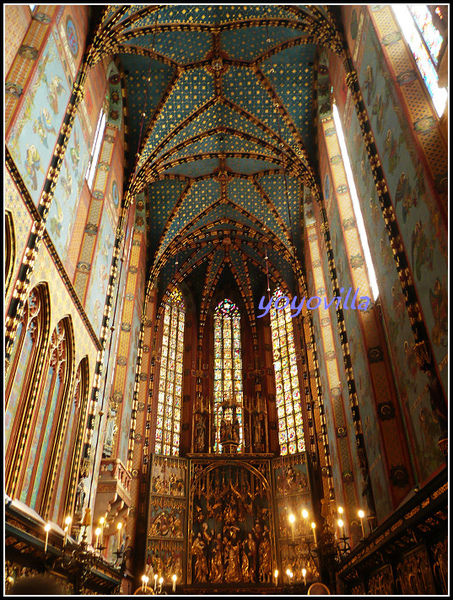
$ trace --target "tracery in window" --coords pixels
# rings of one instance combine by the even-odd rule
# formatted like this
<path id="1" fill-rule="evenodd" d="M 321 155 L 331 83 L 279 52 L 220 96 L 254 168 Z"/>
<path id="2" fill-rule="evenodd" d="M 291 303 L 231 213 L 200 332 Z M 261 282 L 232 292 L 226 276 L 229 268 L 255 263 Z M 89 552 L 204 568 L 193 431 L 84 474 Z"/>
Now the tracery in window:
<path id="1" fill-rule="evenodd" d="M 221 410 L 221 404 L 227 402 L 236 404 L 235 416 L 239 425 L 239 443 L 237 447 L 238 452 L 243 452 L 243 394 L 240 313 L 236 305 L 230 299 L 225 299 L 216 308 L 214 314 L 214 397 L 215 451 L 221 453 L 220 432 L 222 416 L 227 420 L 234 416 L 228 413 L 233 409 Z"/>
<path id="2" fill-rule="evenodd" d="M 443 40 L 439 31 L 433 26 L 431 14 L 426 5 L 412 5 L 394 4 L 392 8 L 407 42 L 413 54 L 421 75 L 432 98 L 434 106 L 439 116 L 443 113 L 448 95 L 447 91 L 438 86 L 438 75 L 436 70 L 437 60 Z M 439 39 L 435 40 L 436 32 Z"/>
<path id="3" fill-rule="evenodd" d="M 297 363 L 291 312 L 289 303 L 283 308 L 285 302 L 277 303 L 277 310 L 275 306 L 276 301 L 285 295 L 278 287 L 273 294 L 270 312 L 270 317 L 272 336 L 273 355 L 276 383 L 276 400 L 278 423 L 278 434 L 281 456 L 305 451 L 305 445 L 302 412 Z"/>
<path id="4" fill-rule="evenodd" d="M 64 318 L 56 327 L 52 335 L 51 340 L 45 381 L 40 398 L 34 411 L 36 415 L 33 425 L 33 430 L 29 437 L 31 442 L 27 449 L 28 453 L 24 467 L 24 477 L 21 488 L 20 500 L 39 512 L 46 511 L 46 503 L 49 502 L 51 474 L 57 467 L 58 456 L 57 447 L 60 441 L 56 433 L 61 426 L 68 397 L 71 372 L 70 335 L 71 327 L 68 319 Z M 41 485 L 44 480 L 46 485 Z"/>
<path id="5" fill-rule="evenodd" d="M 11 438 L 15 430 L 20 429 L 20 416 L 24 413 L 28 395 L 27 390 L 31 390 L 33 378 L 36 372 L 36 359 L 42 347 L 44 323 L 43 295 L 39 288 L 34 288 L 30 293 L 24 308 L 23 315 L 17 331 L 11 357 L 11 368 L 6 390 L 5 432 L 7 446 L 11 443 L 10 451 L 14 442 Z"/>
<path id="6" fill-rule="evenodd" d="M 158 454 L 179 456 L 182 401 L 183 347 L 185 318 L 185 308 L 181 292 L 176 287 L 165 304 L 163 318 L 163 327 L 161 361 L 159 381 L 156 430 L 155 452 Z"/>
<path id="7" fill-rule="evenodd" d="M 86 356 L 79 364 L 76 375 L 72 395 L 68 404 L 65 408 L 66 412 L 66 423 L 64 437 L 61 434 L 61 457 L 59 461 L 59 469 L 56 479 L 56 488 L 52 499 L 53 509 L 51 516 L 52 521 L 57 523 L 62 522 L 64 515 L 69 513 L 68 502 L 68 489 L 75 470 L 77 470 L 76 449 L 77 438 L 83 437 L 84 427 L 84 423 L 81 417 L 85 416 L 88 397 L 87 375 L 88 371 L 88 359 Z"/>

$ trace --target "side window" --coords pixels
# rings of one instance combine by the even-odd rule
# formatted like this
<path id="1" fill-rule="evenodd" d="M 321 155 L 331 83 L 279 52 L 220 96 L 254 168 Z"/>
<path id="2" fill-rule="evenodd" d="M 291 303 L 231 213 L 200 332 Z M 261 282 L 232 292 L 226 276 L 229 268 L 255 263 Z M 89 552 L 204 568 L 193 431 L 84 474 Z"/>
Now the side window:
<path id="1" fill-rule="evenodd" d="M 95 174 L 100 152 L 101 146 L 103 140 L 106 123 L 106 115 L 102 109 L 98 120 L 91 153 L 86 174 L 85 176 L 90 190 L 92 189 Z"/>

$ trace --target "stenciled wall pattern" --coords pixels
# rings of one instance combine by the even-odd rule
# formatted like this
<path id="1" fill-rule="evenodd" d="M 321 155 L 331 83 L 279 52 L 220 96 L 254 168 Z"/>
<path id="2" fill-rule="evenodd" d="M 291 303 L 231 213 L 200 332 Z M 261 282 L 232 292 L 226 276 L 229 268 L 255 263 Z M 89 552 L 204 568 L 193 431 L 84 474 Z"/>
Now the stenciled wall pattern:
<path id="1" fill-rule="evenodd" d="M 28 237 L 32 224 L 32 219 L 22 200 L 21 196 L 16 186 L 7 169 L 5 168 L 4 196 L 5 200 L 5 209 L 11 212 L 14 230 L 14 264 L 12 270 L 12 279 L 8 290 L 8 294 L 5 299 L 5 306 L 8 306 L 14 286 L 14 284 L 23 255 Z"/>

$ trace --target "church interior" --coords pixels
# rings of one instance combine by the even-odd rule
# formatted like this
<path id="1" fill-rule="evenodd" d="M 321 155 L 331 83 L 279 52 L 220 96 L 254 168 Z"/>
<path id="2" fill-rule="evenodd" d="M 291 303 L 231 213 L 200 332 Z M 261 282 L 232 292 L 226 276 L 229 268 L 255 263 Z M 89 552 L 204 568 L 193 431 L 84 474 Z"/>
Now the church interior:
<path id="1" fill-rule="evenodd" d="M 18 594 L 25 584 L 36 593 L 42 583 L 64 595 L 283 595 L 448 595 L 448 124 L 448 5 L 28 5 L 4 4 L 5 118 L 4 248 L 5 252 L 5 416 L 4 420 L 5 542 L 5 594 Z"/>

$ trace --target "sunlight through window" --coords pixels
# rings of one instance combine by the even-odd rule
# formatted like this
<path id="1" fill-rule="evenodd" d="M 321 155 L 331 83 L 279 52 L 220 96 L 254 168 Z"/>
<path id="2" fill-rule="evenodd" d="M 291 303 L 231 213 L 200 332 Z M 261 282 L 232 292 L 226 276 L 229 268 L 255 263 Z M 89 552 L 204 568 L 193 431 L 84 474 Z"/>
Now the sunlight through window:
<path id="1" fill-rule="evenodd" d="M 347 149 L 337 106 L 333 103 L 333 115 L 344 164 L 354 210 L 357 226 L 359 233 L 365 257 L 365 260 L 368 272 L 369 281 L 374 301 L 378 297 L 379 291 L 374 266 L 372 260 L 369 245 L 359 201 L 355 185 Z"/>
<path id="2" fill-rule="evenodd" d="M 427 20 L 430 16 L 428 10 L 424 15 L 424 25 L 423 29 L 426 33 L 427 39 L 423 38 L 408 7 L 415 7 L 420 5 L 404 5 L 400 4 L 391 6 L 400 26 L 404 36 L 413 54 L 426 86 L 432 98 L 434 106 L 437 112 L 438 116 L 442 115 L 447 101 L 448 95 L 446 90 L 438 87 L 438 75 L 435 68 L 435 63 L 433 59 L 437 60 L 438 54 L 443 41 L 440 33 L 432 25 L 432 19 L 429 28 Z M 435 44 L 433 41 L 432 28 L 437 34 Z M 420 10 L 415 13 L 421 25 L 421 19 Z M 430 48 L 431 56 L 429 52 L 427 48 Z"/>

